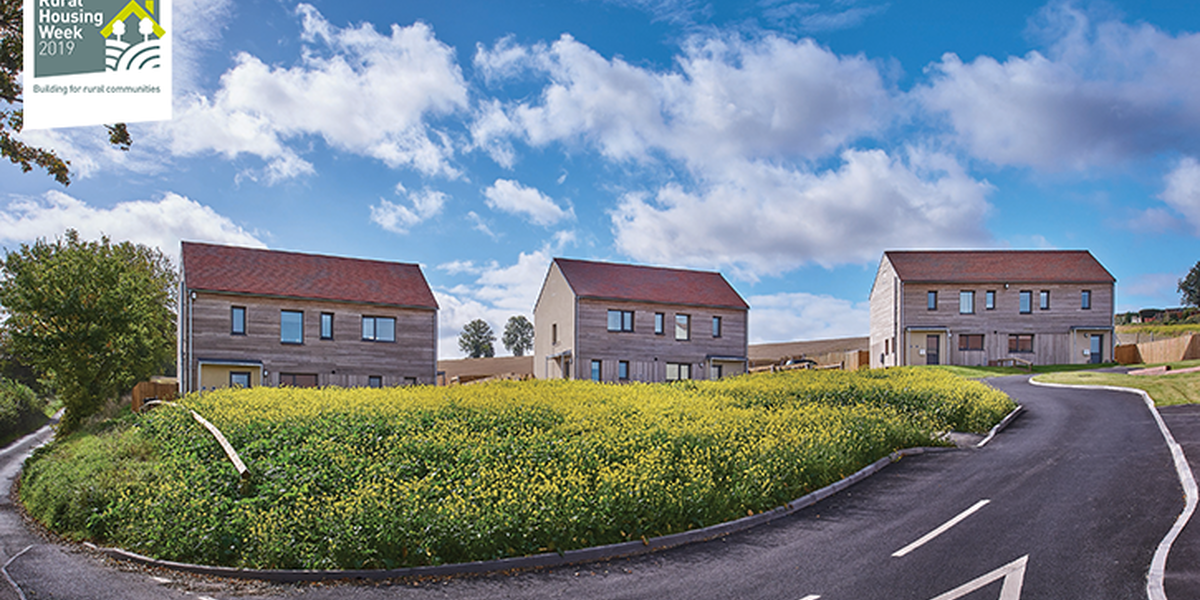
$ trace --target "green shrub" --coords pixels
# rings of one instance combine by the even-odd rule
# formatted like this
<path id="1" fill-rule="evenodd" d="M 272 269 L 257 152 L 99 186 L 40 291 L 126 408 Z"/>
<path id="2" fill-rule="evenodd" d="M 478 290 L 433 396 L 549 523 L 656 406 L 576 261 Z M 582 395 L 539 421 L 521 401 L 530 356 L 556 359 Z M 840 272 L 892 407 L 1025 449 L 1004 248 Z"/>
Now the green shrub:
<path id="1" fill-rule="evenodd" d="M 47 401 L 38 397 L 29 387 L 14 381 L 3 379 L 0 383 L 0 446 L 5 445 L 25 434 L 37 429 L 47 420 L 44 411 Z"/>

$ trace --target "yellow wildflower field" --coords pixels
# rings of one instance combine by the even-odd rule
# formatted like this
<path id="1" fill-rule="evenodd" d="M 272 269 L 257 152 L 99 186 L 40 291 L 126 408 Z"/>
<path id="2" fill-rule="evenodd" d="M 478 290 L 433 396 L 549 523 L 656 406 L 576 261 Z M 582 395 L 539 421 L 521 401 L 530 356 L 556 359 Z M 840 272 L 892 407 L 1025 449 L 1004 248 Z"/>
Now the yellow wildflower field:
<path id="1" fill-rule="evenodd" d="M 165 559 L 258 568 L 386 568 L 492 559 L 640 539 L 706 526 L 773 508 L 843 477 L 899 448 L 940 444 L 938 434 L 950 430 L 985 431 L 1014 407 L 1006 395 L 984 385 L 935 370 L 907 369 L 855 372 L 795 372 L 745 376 L 713 382 L 613 385 L 574 381 L 500 382 L 476 386 L 373 389 L 260 388 L 209 392 L 181 400 L 221 429 L 251 470 L 252 478 L 243 485 L 215 442 L 184 410 L 168 407 L 137 417 L 120 435 L 137 437 L 153 448 L 132 484 L 118 486 L 94 511 L 81 535 Z M 33 464 L 24 484 L 37 483 L 39 465 Z"/>

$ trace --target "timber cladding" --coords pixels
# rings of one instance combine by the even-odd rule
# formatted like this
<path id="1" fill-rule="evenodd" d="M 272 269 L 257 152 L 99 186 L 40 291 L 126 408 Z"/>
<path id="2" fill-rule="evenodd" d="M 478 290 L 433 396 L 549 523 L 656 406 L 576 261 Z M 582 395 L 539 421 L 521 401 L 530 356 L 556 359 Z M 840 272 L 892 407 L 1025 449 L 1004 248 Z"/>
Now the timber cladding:
<path id="1" fill-rule="evenodd" d="M 1072 364 L 1113 360 L 1115 279 L 1087 251 L 904 251 L 884 253 L 870 297 L 871 340 L 870 359 L 872 367 L 933 364 L 984 365 L 1005 358 L 1020 358 L 1036 364 Z"/>
<path id="2" fill-rule="evenodd" d="M 666 364 L 690 364 L 691 379 L 708 379 L 707 366 L 709 357 L 745 357 L 747 353 L 747 310 L 608 300 L 579 299 L 577 306 L 578 329 L 577 333 L 578 367 L 581 378 L 590 376 L 591 360 L 601 360 L 601 380 L 617 382 L 619 364 L 622 360 L 629 364 L 629 379 L 636 381 L 662 381 L 666 376 Z M 610 310 L 633 313 L 632 331 L 608 331 L 608 314 Z M 676 340 L 676 318 L 685 314 L 689 323 L 689 334 L 686 340 Z M 724 365 L 723 377 L 739 373 L 746 367 L 744 362 L 737 365 Z M 663 333 L 655 333 L 656 314 L 663 314 Z M 720 337 L 713 336 L 713 317 L 720 317 Z"/>
<path id="3" fill-rule="evenodd" d="M 436 310 L 300 299 L 284 299 L 193 291 L 194 297 L 185 305 L 190 311 L 181 325 L 188 343 L 184 349 L 194 381 L 199 381 L 196 371 L 198 362 L 261 363 L 265 385 L 279 385 L 279 373 L 317 376 L 317 385 L 367 386 L 375 375 L 383 386 L 411 383 L 434 384 L 436 368 Z M 363 317 L 395 318 L 394 341 L 371 341 L 363 339 Z M 281 342 L 281 311 L 298 311 L 302 313 L 302 341 L 298 344 Z M 233 333 L 233 307 L 244 308 L 244 333 Z M 321 339 L 322 313 L 332 315 L 332 339 Z"/>

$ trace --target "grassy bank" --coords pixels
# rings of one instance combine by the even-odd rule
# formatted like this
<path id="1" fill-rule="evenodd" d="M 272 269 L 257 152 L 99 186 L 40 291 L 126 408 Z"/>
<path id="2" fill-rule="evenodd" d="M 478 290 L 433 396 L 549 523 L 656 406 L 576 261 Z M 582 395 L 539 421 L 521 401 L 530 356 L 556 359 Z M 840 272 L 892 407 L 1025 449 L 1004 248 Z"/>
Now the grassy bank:
<path id="1" fill-rule="evenodd" d="M 1014 407 L 1006 396 L 982 384 L 934 370 L 896 369 L 870 372 L 788 372 L 709 382 L 618 386 L 566 381 L 510 382 L 451 388 L 316 390 L 261 388 L 190 396 L 183 401 L 222 429 L 255 475 L 245 488 L 215 442 L 182 409 L 167 407 L 123 421 L 101 435 L 75 436 L 39 452 L 27 466 L 20 496 L 32 515 L 60 532 L 171 560 L 263 568 L 382 568 L 490 559 L 639 539 L 700 527 L 767 510 L 839 479 L 899 448 L 936 444 L 939 431 L 985 431 Z"/>
<path id="2" fill-rule="evenodd" d="M 1150 394 L 1158 406 L 1165 406 L 1200 402 L 1200 372 L 1151 376 L 1134 376 L 1116 373 L 1079 372 L 1077 373 L 1061 373 L 1038 376 L 1038 381 L 1074 385 L 1105 385 L 1141 389 Z M 1194 360 L 1170 364 L 1173 369 L 1181 369 L 1200 365 L 1200 361 Z"/>

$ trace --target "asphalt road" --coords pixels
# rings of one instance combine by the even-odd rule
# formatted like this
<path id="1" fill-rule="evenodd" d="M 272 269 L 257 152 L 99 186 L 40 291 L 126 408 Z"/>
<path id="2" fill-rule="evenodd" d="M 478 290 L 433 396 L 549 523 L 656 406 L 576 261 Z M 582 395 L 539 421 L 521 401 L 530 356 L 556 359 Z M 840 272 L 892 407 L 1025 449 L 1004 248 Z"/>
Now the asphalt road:
<path id="1" fill-rule="evenodd" d="M 536 572 L 379 584 L 230 586 L 168 572 L 146 573 L 133 569 L 119 570 L 95 555 L 45 541 L 28 531 L 7 501 L 7 493 L 0 497 L 0 559 L 6 562 L 27 546 L 33 546 L 6 568 L 28 598 L 223 598 L 227 597 L 329 599 L 418 598 L 696 598 L 955 600 L 1105 599 L 1146 598 L 1146 573 L 1155 549 L 1184 506 L 1183 493 L 1162 436 L 1140 398 L 1131 394 L 1033 387 L 1017 376 L 991 382 L 1024 404 L 1027 410 L 985 448 L 908 457 L 845 491 L 785 519 L 720 540 L 641 557 Z M 1174 555 L 1168 563 L 1167 592 L 1170 599 L 1200 598 L 1200 577 L 1193 577 Z M 1177 544 L 1182 554 L 1200 552 L 1200 527 L 1188 527 Z M 0 491 L 5 491 L 16 469 L 13 459 L 19 450 L 0 455 Z M 13 589 L 0 580 L 0 599 L 15 597 Z M 1200 413 L 1196 413 L 1196 440 L 1200 445 Z"/>

